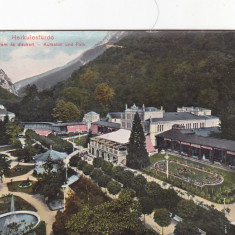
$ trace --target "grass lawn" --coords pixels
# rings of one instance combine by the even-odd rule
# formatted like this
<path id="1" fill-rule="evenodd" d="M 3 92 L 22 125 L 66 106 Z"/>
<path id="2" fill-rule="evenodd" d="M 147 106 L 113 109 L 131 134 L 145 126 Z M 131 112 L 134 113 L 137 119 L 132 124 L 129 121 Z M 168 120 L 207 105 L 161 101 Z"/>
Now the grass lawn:
<path id="1" fill-rule="evenodd" d="M 29 194 L 34 194 L 33 189 L 32 191 L 32 186 L 28 187 L 19 187 L 19 186 L 22 182 L 26 182 L 26 180 L 24 181 L 19 181 L 7 183 L 8 189 L 9 191 L 14 192 L 23 192 Z M 35 182 L 31 181 L 29 181 L 33 184 Z"/>
<path id="2" fill-rule="evenodd" d="M 87 136 L 81 136 L 79 139 L 79 137 L 74 139 L 74 143 L 77 145 L 84 146 Z"/>
<path id="3" fill-rule="evenodd" d="M 223 198 L 226 198 L 226 203 L 230 203 L 235 201 L 235 172 L 229 172 L 224 170 L 209 166 L 202 164 L 204 163 L 199 163 L 188 160 L 182 158 L 169 155 L 169 160 L 175 160 L 180 163 L 195 167 L 212 172 L 221 176 L 224 180 L 222 184 L 214 185 L 206 185 L 202 187 L 198 187 L 175 177 L 171 176 L 167 179 L 165 173 L 160 172 L 153 169 L 153 165 L 157 162 L 165 159 L 164 157 L 165 155 L 160 154 L 156 154 L 150 157 L 150 161 L 151 165 L 143 170 L 146 173 L 154 177 L 167 182 L 191 192 L 197 195 L 218 203 L 223 203 Z M 184 177 L 184 172 L 180 169 L 179 165 L 169 164 L 169 172 L 174 172 L 179 171 L 176 173 Z M 208 177 L 203 172 L 199 171 L 198 172 L 194 171 L 190 168 L 185 167 L 183 168 L 189 169 L 193 172 L 194 176 L 197 180 L 202 181 L 204 177 Z M 190 172 L 185 172 L 186 174 Z"/>
<path id="4" fill-rule="evenodd" d="M 15 208 L 15 210 L 24 210 L 37 211 L 35 207 L 34 207 L 29 203 L 20 197 L 16 196 L 14 196 Z M 10 194 L 0 198 L 0 214 L 8 212 L 10 212 L 10 208 L 11 196 Z"/>
<path id="5" fill-rule="evenodd" d="M 36 167 L 34 166 L 28 166 L 22 165 L 18 165 L 16 166 L 10 170 L 8 174 L 4 177 L 9 178 L 14 177 L 26 174 L 27 173 Z"/>

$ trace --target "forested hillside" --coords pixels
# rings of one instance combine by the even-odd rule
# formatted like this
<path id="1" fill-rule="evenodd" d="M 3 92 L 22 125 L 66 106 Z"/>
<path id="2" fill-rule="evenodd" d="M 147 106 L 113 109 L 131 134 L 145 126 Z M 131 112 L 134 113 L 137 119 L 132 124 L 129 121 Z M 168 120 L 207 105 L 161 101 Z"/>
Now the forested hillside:
<path id="1" fill-rule="evenodd" d="M 0 88 L 0 104 L 4 104 L 5 105 L 7 103 L 11 102 L 15 102 L 18 98 L 17 96 L 12 93 L 1 87 Z"/>
<path id="2" fill-rule="evenodd" d="M 159 107 L 163 106 L 166 111 L 175 111 L 178 106 L 200 106 L 212 109 L 214 114 L 224 118 L 233 117 L 235 113 L 235 32 L 201 32 L 197 31 L 191 32 L 185 32 L 175 31 L 169 32 L 164 31 L 160 32 L 138 32 L 126 37 L 117 43 L 118 47 L 111 47 L 96 59 L 79 70 L 74 72 L 69 80 L 56 86 L 52 90 L 34 94 L 34 100 L 30 99 L 30 94 L 26 93 L 29 99 L 23 99 L 23 105 L 19 111 L 19 115 L 25 120 L 30 120 L 33 116 L 25 111 L 33 106 L 35 110 L 35 101 L 39 107 L 34 112 L 41 112 L 36 115 L 38 120 L 47 120 L 51 119 L 51 112 L 58 99 L 73 102 L 79 108 L 82 113 L 91 110 L 96 111 L 104 115 L 108 111 L 123 111 L 125 104 L 129 105 L 133 104 Z"/>

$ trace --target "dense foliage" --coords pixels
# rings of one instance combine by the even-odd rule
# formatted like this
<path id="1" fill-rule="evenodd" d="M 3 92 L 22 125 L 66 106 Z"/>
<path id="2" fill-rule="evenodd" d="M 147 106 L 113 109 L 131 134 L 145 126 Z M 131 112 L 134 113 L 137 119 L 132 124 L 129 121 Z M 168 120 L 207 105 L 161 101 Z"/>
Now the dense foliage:
<path id="1" fill-rule="evenodd" d="M 165 208 L 174 215 L 176 214 L 180 216 L 186 220 L 190 222 L 195 226 L 205 231 L 210 235 L 217 235 L 224 234 L 224 227 L 227 227 L 228 234 L 233 234 L 235 227 L 231 225 L 227 218 L 225 217 L 224 213 L 217 210 L 213 207 L 201 204 L 197 205 L 191 200 L 187 200 L 183 199 L 178 195 L 181 192 L 176 192 L 173 187 L 168 189 L 164 189 L 157 183 L 152 181 L 148 183 L 140 173 L 135 176 L 133 172 L 129 170 L 124 170 L 124 168 L 119 166 L 112 167 L 111 172 L 112 172 L 109 176 L 103 173 L 102 168 L 105 161 L 100 159 L 100 161 L 96 160 L 96 165 L 94 170 L 92 171 L 91 176 L 95 183 L 97 181 L 99 186 L 107 188 L 111 181 L 112 183 L 112 178 L 121 184 L 122 190 L 119 196 L 126 191 L 131 192 L 132 196 L 138 198 L 139 207 L 138 205 L 140 211 L 137 213 L 144 214 L 149 214 L 156 210 L 161 208 Z M 84 161 L 80 159 L 78 163 L 82 162 Z M 140 188 L 142 189 L 140 192 Z"/>
<path id="2" fill-rule="evenodd" d="M 37 134 L 33 131 L 31 130 L 27 130 L 25 136 L 26 134 L 26 138 L 32 139 L 40 142 L 44 147 L 48 148 L 52 147 L 52 149 L 60 152 L 64 152 L 71 153 L 73 150 L 73 145 L 70 143 L 64 140 L 59 137 L 52 134 L 51 134 L 46 137 L 47 136 L 42 136 Z"/>

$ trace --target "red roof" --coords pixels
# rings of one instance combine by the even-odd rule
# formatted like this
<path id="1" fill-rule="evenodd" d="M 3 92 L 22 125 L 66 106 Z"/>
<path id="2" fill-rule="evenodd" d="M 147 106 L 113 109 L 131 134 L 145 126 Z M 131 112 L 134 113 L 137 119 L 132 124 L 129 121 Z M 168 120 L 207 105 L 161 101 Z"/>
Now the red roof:
<path id="1" fill-rule="evenodd" d="M 146 136 L 146 149 L 148 153 L 155 152 L 155 148 L 153 146 L 149 136 Z"/>
<path id="2" fill-rule="evenodd" d="M 36 134 L 38 134 L 44 136 L 48 136 L 51 132 L 52 131 L 44 130 L 34 130 Z"/>
<path id="3" fill-rule="evenodd" d="M 67 126 L 68 133 L 69 132 L 78 132 L 87 131 L 87 129 L 86 125 L 75 125 L 71 126 Z"/>

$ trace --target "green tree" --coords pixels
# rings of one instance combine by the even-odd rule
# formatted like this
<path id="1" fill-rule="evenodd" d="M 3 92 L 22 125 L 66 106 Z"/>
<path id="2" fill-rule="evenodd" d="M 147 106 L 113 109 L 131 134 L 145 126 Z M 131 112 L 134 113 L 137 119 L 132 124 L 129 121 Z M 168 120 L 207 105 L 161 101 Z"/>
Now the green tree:
<path id="1" fill-rule="evenodd" d="M 107 83 L 104 82 L 104 83 L 99 84 L 96 88 L 94 93 L 96 98 L 101 104 L 106 105 L 113 99 L 115 94 L 114 89 L 110 87 Z"/>
<path id="2" fill-rule="evenodd" d="M 17 138 L 19 134 L 22 130 L 22 129 L 18 124 L 17 122 L 8 122 L 6 125 L 6 133 L 9 137 L 10 135 L 11 144 L 13 145 L 17 142 Z"/>
<path id="3" fill-rule="evenodd" d="M 197 207 L 193 200 L 181 200 L 177 205 L 176 211 L 177 209 L 177 215 L 178 215 L 183 218 L 186 219 L 193 218 L 197 210 Z"/>
<path id="4" fill-rule="evenodd" d="M 95 168 L 91 173 L 91 175 L 90 175 L 93 181 L 94 180 L 96 182 L 97 182 L 99 177 L 103 174 L 102 170 L 98 169 Z"/>
<path id="5" fill-rule="evenodd" d="M 137 196 L 141 196 L 140 195 L 144 196 L 146 192 L 145 192 L 144 188 L 145 190 L 145 186 L 147 182 L 146 178 L 143 175 L 139 174 L 136 176 L 135 176 L 132 184 L 132 188 L 136 191 Z"/>
<path id="6" fill-rule="evenodd" d="M 193 235 L 197 235 L 202 234 L 199 231 L 199 230 L 192 222 L 187 220 L 183 220 L 183 221 L 178 223 L 175 227 L 174 234 L 177 235 L 189 235 L 187 234 Z"/>
<path id="7" fill-rule="evenodd" d="M 98 157 L 99 158 L 94 158 L 93 160 L 93 164 L 95 168 L 101 168 L 104 162 L 104 160 L 103 159 Z"/>
<path id="8" fill-rule="evenodd" d="M 157 209 L 154 214 L 154 220 L 158 225 L 162 227 L 162 235 L 163 235 L 163 229 L 164 227 L 168 227 L 169 226 L 171 222 L 170 215 L 169 211 L 165 208 L 159 208 L 161 209 Z"/>
<path id="9" fill-rule="evenodd" d="M 86 161 L 82 160 L 80 160 L 77 164 L 77 168 L 80 170 L 84 169 L 82 168 L 88 163 Z"/>
<path id="10" fill-rule="evenodd" d="M 134 177 L 134 173 L 133 172 L 128 170 L 124 170 L 119 176 L 119 182 L 123 184 L 123 186 L 127 188 L 128 187 L 130 188 L 133 184 Z"/>
<path id="11" fill-rule="evenodd" d="M 71 102 L 66 102 L 62 100 L 59 100 L 56 105 L 56 106 L 53 110 L 53 117 L 57 120 L 65 122 L 74 121 L 78 121 L 80 117 L 80 112 L 76 106 Z"/>
<path id="12" fill-rule="evenodd" d="M 76 155 L 72 157 L 71 156 L 69 163 L 69 165 L 73 167 L 77 167 L 78 162 L 81 160 L 81 157 L 77 155 Z"/>
<path id="13" fill-rule="evenodd" d="M 98 185 L 101 187 L 105 187 L 106 188 L 109 182 L 112 180 L 111 177 L 105 174 L 101 175 L 98 179 Z"/>
<path id="14" fill-rule="evenodd" d="M 161 194 L 163 190 L 162 189 L 160 185 L 153 181 L 149 182 L 147 182 L 146 186 L 145 184 L 145 189 L 146 193 L 149 197 L 153 198 L 155 202 L 155 204 L 158 204 L 159 195 Z"/>
<path id="15" fill-rule="evenodd" d="M 86 164 L 83 168 L 82 170 L 85 175 L 90 175 L 94 168 L 94 166 L 89 164 Z"/>
<path id="16" fill-rule="evenodd" d="M 112 169 L 112 174 L 115 180 L 116 179 L 118 181 L 119 181 L 121 173 L 122 174 L 124 170 L 124 168 L 120 166 L 114 166 Z"/>
<path id="17" fill-rule="evenodd" d="M 2 183 L 2 179 L 3 175 L 7 175 L 10 169 L 10 161 L 8 160 L 8 156 L 3 154 L 0 154 L 0 178 Z"/>
<path id="18" fill-rule="evenodd" d="M 138 112 L 137 112 L 134 117 L 131 134 L 130 136 L 129 143 L 127 150 L 128 153 L 126 158 L 127 162 L 127 166 L 136 169 L 141 169 L 149 165 L 149 159 L 148 154 L 145 147 L 145 137 Z"/>
<path id="19" fill-rule="evenodd" d="M 83 210 L 71 216 L 68 222 L 66 227 L 70 235 L 85 234 L 108 234 L 112 235 L 117 234 L 145 234 L 146 230 L 145 228 L 136 214 L 131 212 L 130 209 L 133 202 L 133 198 L 125 196 L 120 199 L 114 200 L 98 205 L 93 208 L 86 206 L 83 209 Z"/>
<path id="20" fill-rule="evenodd" d="M 118 194 L 121 190 L 121 185 L 117 182 L 112 180 L 112 181 L 109 182 L 107 186 L 107 188 L 110 194 L 114 195 Z"/>
<path id="21" fill-rule="evenodd" d="M 90 129 L 87 136 L 83 147 L 86 148 L 88 147 L 88 144 L 90 144 L 90 140 L 92 137 L 92 132 Z"/>
<path id="22" fill-rule="evenodd" d="M 104 161 L 101 168 L 105 174 L 112 175 L 112 171 L 113 165 L 111 162 Z"/>
<path id="23" fill-rule="evenodd" d="M 139 200 L 142 210 L 142 212 L 144 215 L 144 224 L 145 222 L 145 215 L 147 214 L 151 214 L 153 211 L 155 206 L 154 201 L 152 198 L 148 197 L 140 197 Z"/>

